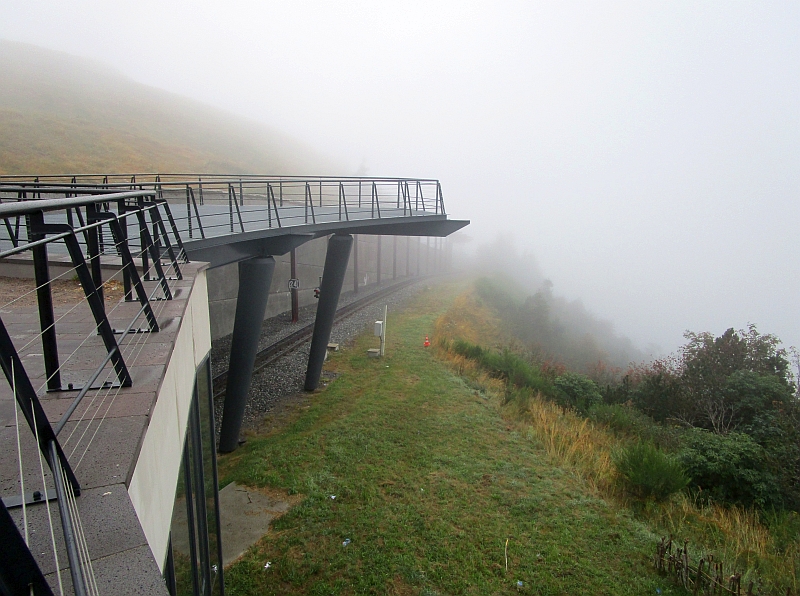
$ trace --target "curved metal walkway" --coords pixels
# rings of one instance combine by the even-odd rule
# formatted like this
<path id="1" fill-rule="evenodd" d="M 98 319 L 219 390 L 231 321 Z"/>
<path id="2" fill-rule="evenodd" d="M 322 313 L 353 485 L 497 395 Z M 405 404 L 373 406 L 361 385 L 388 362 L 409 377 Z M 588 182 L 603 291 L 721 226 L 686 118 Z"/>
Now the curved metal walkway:
<path id="1" fill-rule="evenodd" d="M 470 222 L 449 219 L 438 180 L 395 178 L 356 178 L 133 174 L 112 176 L 0 176 L 0 262 L 15 258 L 15 265 L 34 269 L 37 305 L 43 361 L 40 377 L 47 379 L 38 390 L 32 386 L 12 340 L 0 317 L 0 363 L 17 402 L 24 412 L 57 481 L 63 473 L 64 483 L 55 482 L 70 570 L 76 594 L 93 593 L 91 563 L 80 549 L 81 520 L 72 521 L 68 506 L 82 490 L 58 441 L 58 434 L 89 392 L 133 389 L 136 375 L 130 373 L 125 349 L 131 337 L 157 336 L 167 321 L 159 316 L 172 299 L 185 300 L 175 289 L 183 280 L 182 268 L 191 276 L 201 273 L 204 265 L 183 265 L 188 261 L 207 262 L 209 268 L 238 263 L 239 286 L 219 447 L 220 452 L 236 450 L 276 257 L 313 239 L 329 236 L 305 383 L 306 391 L 317 388 L 353 241 L 352 234 L 445 237 Z M 55 333 L 74 324 L 61 316 L 62 307 L 54 308 L 51 293 L 53 281 L 76 274 L 92 315 L 79 323 L 89 332 L 67 359 L 59 359 L 58 345 L 66 340 Z M 27 579 L 19 585 L 37 583 L 36 593 L 49 594 L 49 587 L 0 502 L 0 536 L 16 535 L 15 550 L 26 556 L 19 565 L 0 565 L 0 580 L 6 570 L 23 566 Z M 39 402 L 44 389 L 50 392 L 78 392 L 59 422 L 52 429 Z M 82 388 L 71 382 L 71 371 L 64 366 L 87 341 L 97 353 L 91 357 L 92 371 Z M 122 275 L 124 295 L 119 305 L 106 310 L 101 261 Z M 117 309 L 132 316 L 123 331 L 113 328 L 110 316 Z M 51 280 L 49 268 L 65 270 Z M 103 371 L 114 375 L 97 385 Z M 189 334 L 199 330 L 188 323 Z M 138 327 L 143 316 L 148 325 Z"/>

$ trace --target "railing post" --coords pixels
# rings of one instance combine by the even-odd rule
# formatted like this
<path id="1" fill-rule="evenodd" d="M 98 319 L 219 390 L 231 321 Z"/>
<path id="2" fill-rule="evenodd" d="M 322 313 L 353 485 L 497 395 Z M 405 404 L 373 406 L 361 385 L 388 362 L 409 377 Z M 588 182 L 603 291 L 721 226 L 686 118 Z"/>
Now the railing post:
<path id="1" fill-rule="evenodd" d="M 191 209 L 190 205 L 191 201 L 190 194 L 190 185 L 187 183 L 185 188 L 186 192 L 186 212 L 188 229 L 188 233 L 189 239 L 193 239 L 193 230 L 191 214 Z"/>
<path id="2" fill-rule="evenodd" d="M 42 244 L 31 249 L 34 263 L 34 269 L 43 353 L 46 374 L 48 391 L 56 391 L 61 389 L 61 382 L 55 324 L 49 273 L 47 244 Z M 34 242 L 45 238 L 44 229 L 44 216 L 42 212 L 36 212 L 29 215 L 29 238 Z"/>
<path id="3" fill-rule="evenodd" d="M 151 332 L 159 332 L 159 327 L 148 298 L 139 276 L 128 245 L 124 235 L 124 229 L 119 219 L 110 215 L 108 219 L 115 242 L 119 245 L 123 268 L 123 275 L 127 277 L 129 286 L 132 282 L 137 294 L 139 301 L 143 308 Z"/>
<path id="4" fill-rule="evenodd" d="M 204 228 L 203 227 L 202 222 L 192 188 L 188 186 L 189 193 L 191 197 L 191 201 L 194 211 L 197 220 L 198 228 L 203 239 L 205 238 Z M 200 203 L 202 206 L 203 203 L 202 186 L 200 186 Z M 166 203 L 167 207 L 166 208 L 169 214 L 169 210 L 168 203 Z M 189 217 L 189 224 L 191 227 L 191 217 Z"/>
<path id="5" fill-rule="evenodd" d="M 6 582 L 4 587 L 12 594 L 31 594 L 37 596 L 54 596 L 43 575 L 1 498 L 0 501 L 0 535 L 3 539 L 0 543 L 0 576 Z"/>
<path id="6" fill-rule="evenodd" d="M 51 462 L 49 451 L 50 441 L 56 440 L 56 436 L 27 374 L 5 326 L 0 319 L 0 365 L 10 386 L 15 392 L 14 397 L 31 431 L 38 442 L 38 448 L 50 465 Z M 62 450 L 58 447 L 57 454 L 75 494 L 79 495 L 81 490 L 80 486 Z"/>
<path id="7" fill-rule="evenodd" d="M 233 200 L 236 200 L 233 197 L 234 190 L 231 184 L 228 184 L 229 213 L 230 227 L 230 231 L 232 234 L 234 230 L 233 215 Z"/>
<path id="8" fill-rule="evenodd" d="M 94 284 L 102 305 L 104 306 L 104 297 L 102 285 L 103 284 L 100 258 L 99 233 L 99 227 L 94 227 L 88 230 L 87 239 L 87 250 L 90 263 L 90 268 Z M 97 204 L 87 205 L 87 221 L 91 223 L 99 221 Z"/>
<path id="9" fill-rule="evenodd" d="M 68 250 L 91 311 L 95 320 L 98 332 L 101 337 L 108 353 L 115 351 L 111 359 L 118 378 L 122 387 L 130 387 L 133 382 L 120 351 L 107 317 L 102 303 L 87 267 L 76 236 L 72 233 L 64 238 Z M 61 233 L 65 231 L 71 231 L 68 227 L 62 224 L 56 224 L 50 228 L 53 233 Z"/>
<path id="10" fill-rule="evenodd" d="M 120 249 L 123 247 L 128 250 L 128 254 L 130 254 L 129 248 L 127 244 L 128 240 L 128 227 L 127 218 L 122 217 L 126 211 L 126 204 L 124 198 L 117 201 L 118 222 L 120 231 L 120 238 L 114 238 Z M 123 265 L 122 275 L 123 279 L 124 301 L 132 301 L 131 277 L 128 269 Z M 112 237 L 114 232 L 112 228 Z M 122 257 L 122 252 L 119 253 Z M 123 263 L 124 265 L 124 256 Z"/>
<path id="11" fill-rule="evenodd" d="M 182 280 L 182 274 L 180 270 L 175 252 L 169 238 L 167 231 L 160 213 L 158 203 L 153 203 L 153 206 L 149 209 L 151 221 L 155 229 L 159 229 L 161 233 L 160 236 L 163 240 L 173 268 L 175 275 L 178 280 Z"/>
<path id="12" fill-rule="evenodd" d="M 152 240 L 147 227 L 144 214 L 143 202 L 140 200 L 139 208 L 136 213 L 140 226 L 142 236 L 143 252 L 143 261 L 149 250 L 153 262 L 153 266 L 156 271 L 156 276 L 160 283 L 165 299 L 172 300 L 172 295 L 161 265 L 159 252 Z"/>

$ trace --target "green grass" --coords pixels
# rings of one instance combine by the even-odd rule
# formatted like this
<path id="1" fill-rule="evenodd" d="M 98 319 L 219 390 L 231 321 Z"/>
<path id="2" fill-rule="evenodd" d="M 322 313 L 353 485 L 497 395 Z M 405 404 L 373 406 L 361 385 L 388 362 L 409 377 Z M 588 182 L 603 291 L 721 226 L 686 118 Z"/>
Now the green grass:
<path id="1" fill-rule="evenodd" d="M 233 596 L 244 594 L 651 594 L 681 593 L 650 569 L 656 538 L 624 511 L 596 497 L 576 475 L 547 463 L 545 454 L 501 418 L 498 405 L 474 390 L 422 347 L 422 341 L 462 287 L 451 285 L 424 292 L 404 313 L 390 314 L 387 355 L 384 359 L 367 359 L 365 352 L 375 339 L 365 334 L 352 348 L 336 354 L 328 366 L 339 375 L 291 424 L 265 437 L 252 438 L 242 449 L 221 459 L 222 481 L 278 488 L 305 495 L 303 502 L 274 523 L 272 530 L 226 573 L 226 592 Z M 508 571 L 503 553 L 508 539 Z"/>

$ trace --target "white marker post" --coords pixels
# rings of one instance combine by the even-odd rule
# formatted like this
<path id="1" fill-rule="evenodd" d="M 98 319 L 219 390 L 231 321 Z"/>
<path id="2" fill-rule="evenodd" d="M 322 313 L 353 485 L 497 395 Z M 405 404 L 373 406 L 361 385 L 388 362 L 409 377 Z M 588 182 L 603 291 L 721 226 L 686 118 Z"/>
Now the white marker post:
<path id="1" fill-rule="evenodd" d="M 374 335 L 380 338 L 380 349 L 372 349 L 368 350 L 369 355 L 375 357 L 381 357 L 385 355 L 386 322 L 388 311 L 388 304 L 384 308 L 384 315 L 383 320 L 375 321 L 374 328 Z"/>

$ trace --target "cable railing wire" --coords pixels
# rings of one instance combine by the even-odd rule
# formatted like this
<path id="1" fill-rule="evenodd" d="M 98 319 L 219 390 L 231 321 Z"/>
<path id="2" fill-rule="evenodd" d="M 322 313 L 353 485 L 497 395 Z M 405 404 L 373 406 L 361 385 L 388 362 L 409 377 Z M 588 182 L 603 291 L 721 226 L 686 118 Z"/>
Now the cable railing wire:
<path id="1" fill-rule="evenodd" d="M 52 316 L 46 325 L 43 321 L 40 331 L 27 338 L 20 349 L 12 348 L 10 380 L 15 401 L 15 429 L 19 435 L 17 376 L 26 372 L 16 369 L 15 361 L 21 363 L 17 354 L 24 354 L 33 343 L 46 341 L 46 335 L 88 302 L 95 313 L 109 329 L 108 319 L 126 300 L 121 298 L 114 306 L 104 304 L 103 291 L 119 276 L 136 279 L 136 292 L 145 281 L 155 282 L 152 288 L 140 296 L 142 303 L 113 347 L 106 343 L 107 353 L 88 381 L 55 429 L 61 431 L 85 395 L 93 389 L 99 389 L 94 394 L 103 396 L 93 414 L 88 406 L 82 418 L 89 412 L 93 419 L 101 417 L 94 426 L 91 419 L 74 445 L 70 458 L 80 455 L 77 464 L 68 472 L 61 464 L 69 461 L 61 453 L 54 433 L 47 450 L 43 449 L 38 427 L 42 422 L 50 429 L 49 422 L 38 420 L 37 416 L 44 416 L 40 406 L 38 415 L 35 408 L 31 425 L 37 442 L 40 472 L 47 510 L 59 592 L 64 591 L 56 547 L 46 479 L 42 456 L 48 460 L 58 500 L 74 592 L 78 594 L 99 594 L 88 545 L 76 501 L 78 490 L 72 471 L 80 465 L 107 417 L 124 383 L 114 384 L 107 382 L 116 371 L 107 364 L 117 356 L 132 355 L 135 363 L 147 343 L 144 334 L 136 330 L 136 338 L 131 344 L 126 341 L 137 323 L 148 310 L 155 321 L 162 313 L 167 304 L 158 304 L 156 297 L 159 292 L 170 298 L 181 276 L 178 261 L 186 258 L 172 217 L 163 218 L 157 212 L 161 205 L 167 211 L 167 202 L 142 203 L 146 197 L 154 199 L 153 193 L 116 194 L 120 200 L 118 213 L 100 209 L 95 215 L 98 219 L 87 223 L 80 216 L 81 227 L 69 226 L 58 221 L 54 226 L 52 217 L 45 219 L 43 213 L 66 207 L 75 209 L 76 214 L 80 213 L 79 207 L 86 207 L 88 219 L 95 208 L 91 206 L 107 198 L 66 197 L 58 200 L 37 197 L 35 206 L 26 201 L 0 204 L 0 217 L 26 217 L 26 224 L 15 238 L 14 246 L 0 255 L 13 256 L 36 248 L 52 246 L 58 241 L 73 242 L 69 251 L 72 265 L 56 275 L 45 274 L 43 284 L 38 277 L 32 288 L 4 304 L 2 310 L 12 309 L 34 293 L 40 303 L 43 289 L 50 297 L 55 283 L 77 272 L 85 296 L 64 308 L 58 307 L 58 316 Z M 98 334 L 95 330 L 83 336 L 68 356 L 58 360 L 53 370 L 46 370 L 45 380 L 38 389 L 28 388 L 32 400 L 48 386 L 53 377 L 60 374 L 82 349 L 95 346 L 86 343 Z M 115 234 L 115 224 L 132 216 L 138 218 L 140 243 L 131 251 L 129 234 Z M 24 478 L 24 461 L 20 444 L 18 450 L 24 531 L 28 542 L 27 501 Z M 122 256 L 122 262 L 111 276 L 103 280 L 100 267 L 100 258 Z M 33 235 L 28 213 L 38 213 L 38 220 L 44 227 Z M 80 240 L 80 234 L 97 233 L 94 246 Z M 107 378 L 99 388 L 93 386 L 105 369 Z M 138 277 L 133 259 L 142 263 L 143 278 Z M 166 267 L 176 276 L 169 279 L 160 261 L 166 256 Z M 137 199 L 138 205 L 123 205 L 122 199 Z M 104 226 L 110 228 L 113 241 L 103 235 Z M 88 441 L 84 440 L 93 425 L 94 431 Z M 144 220 L 145 211 L 150 214 L 150 223 Z M 52 298 L 48 298 L 49 308 L 53 311 Z M 79 420 L 68 440 L 80 426 Z M 155 309 L 149 307 L 154 301 L 159 306 Z M 153 236 L 147 229 L 153 225 Z M 98 320 L 97 332 L 102 325 Z"/>

